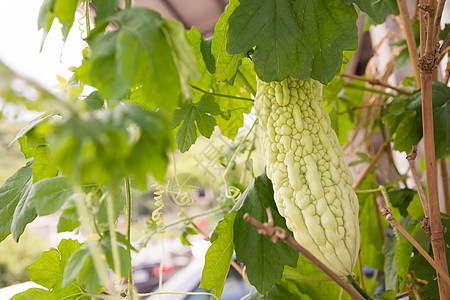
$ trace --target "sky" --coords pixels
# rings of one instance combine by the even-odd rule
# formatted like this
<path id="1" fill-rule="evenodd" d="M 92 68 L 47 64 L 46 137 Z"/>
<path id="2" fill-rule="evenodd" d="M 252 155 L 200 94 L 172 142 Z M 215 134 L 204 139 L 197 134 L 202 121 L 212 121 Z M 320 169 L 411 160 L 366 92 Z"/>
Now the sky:
<path id="1" fill-rule="evenodd" d="M 2 0 L 0 4 L 0 60 L 14 70 L 23 76 L 27 77 L 36 81 L 48 89 L 53 89 L 57 82 L 56 75 L 60 75 L 67 80 L 73 74 L 67 69 L 71 66 L 79 66 L 82 58 L 81 52 L 84 46 L 84 42 L 80 36 L 80 32 L 78 28 L 78 19 L 82 16 L 82 12 L 77 12 L 73 27 L 70 32 L 65 44 L 63 44 L 60 24 L 56 19 L 47 37 L 41 53 L 40 48 L 43 32 L 37 30 L 37 21 L 39 10 L 43 0 L 18 0 L 8 1 Z"/>

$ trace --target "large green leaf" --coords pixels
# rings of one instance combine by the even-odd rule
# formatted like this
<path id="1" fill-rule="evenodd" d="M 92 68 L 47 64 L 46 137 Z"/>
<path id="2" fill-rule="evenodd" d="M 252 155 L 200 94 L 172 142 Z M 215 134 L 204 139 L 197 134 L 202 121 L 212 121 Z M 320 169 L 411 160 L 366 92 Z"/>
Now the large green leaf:
<path id="1" fill-rule="evenodd" d="M 278 212 L 273 197 L 273 190 L 272 183 L 264 173 L 253 179 L 239 201 L 233 209 L 237 211 L 236 218 L 234 224 L 234 240 L 237 260 L 246 264 L 249 281 L 255 286 L 260 293 L 264 293 L 270 290 L 272 286 L 280 281 L 285 265 L 296 266 L 297 262 L 298 254 L 293 248 L 281 241 L 273 243 L 270 237 L 259 234 L 257 227 L 243 220 L 243 214 L 248 213 L 253 217 L 261 222 L 267 222 L 267 214 L 266 209 L 270 207 L 274 220 L 274 224 L 290 232 L 286 227 L 285 220 Z"/>
<path id="2" fill-rule="evenodd" d="M 145 110 L 139 106 L 131 103 L 125 103 L 104 111 L 87 112 L 71 116 L 53 124 L 49 127 L 48 140 L 54 159 L 61 170 L 68 176 L 78 183 L 89 184 L 93 182 L 104 184 L 118 182 L 127 176 L 133 176 L 140 187 L 144 187 L 149 173 L 153 174 L 158 180 L 163 180 L 168 162 L 166 154 L 171 145 L 171 127 L 165 114 L 161 111 L 157 112 Z"/>
<path id="3" fill-rule="evenodd" d="M 234 236 L 234 231 L 233 226 L 237 212 L 232 212 L 225 215 L 223 220 L 217 225 L 212 235 L 211 241 L 212 243 L 207 252 L 205 258 L 205 265 L 203 269 L 201 282 L 199 288 L 210 290 L 215 295 L 220 299 L 228 272 L 234 249 L 234 244 L 233 240 Z"/>
<path id="4" fill-rule="evenodd" d="M 132 8 L 120 11 L 107 19 L 119 25 L 117 30 L 103 34 L 98 31 L 91 35 L 88 41 L 90 45 L 91 55 L 77 70 L 77 74 L 81 80 L 96 87 L 105 98 L 112 100 L 119 100 L 125 98 L 130 88 L 140 88 L 146 101 L 155 104 L 159 107 L 171 110 L 176 106 L 180 89 L 184 94 L 188 93 L 187 79 L 198 79 L 198 69 L 192 63 L 195 59 L 191 49 L 180 24 L 174 21 L 164 21 L 158 13 L 144 8 Z"/>
<path id="5" fill-rule="evenodd" d="M 254 47 L 253 60 L 256 72 L 261 79 L 267 82 L 274 81 L 279 81 L 290 75 L 298 79 L 307 80 L 311 77 L 323 83 L 328 83 L 340 69 L 343 56 L 341 51 L 357 49 L 357 30 L 355 22 L 357 17 L 354 7 L 346 4 L 339 0 L 316 0 L 312 1 L 300 0 L 241 0 L 239 5 L 230 16 L 228 21 L 229 25 L 227 48 L 228 53 L 245 53 Z"/>
<path id="6" fill-rule="evenodd" d="M 173 115 L 173 128 L 177 127 L 181 124 L 180 128 L 178 128 L 176 136 L 177 145 L 181 152 L 184 152 L 188 150 L 192 144 L 194 144 L 198 137 L 197 130 L 205 137 L 210 138 L 216 124 L 216 120 L 212 115 L 216 115 L 220 113 L 220 108 L 214 101 L 214 97 L 206 94 L 201 97 L 201 102 L 182 105 L 180 109 L 176 110 Z"/>
<path id="7" fill-rule="evenodd" d="M 312 49 L 314 57 L 312 63 L 311 78 L 318 80 L 325 84 L 332 80 L 336 73 L 340 70 L 343 58 L 343 50 L 355 50 L 358 46 L 358 42 L 356 22 L 357 16 L 353 6 L 344 4 L 341 0 L 298 0 L 294 2 L 294 9 L 297 13 L 297 22 L 301 27 Z"/>
<path id="8" fill-rule="evenodd" d="M 72 300 L 79 299 L 86 300 L 91 298 L 89 297 L 83 297 L 83 292 L 82 288 L 78 282 L 74 280 L 70 282 L 72 284 L 62 287 L 63 276 L 63 272 L 68 262 L 70 256 L 78 250 L 82 245 L 75 240 L 69 239 L 63 239 L 58 245 L 57 249 L 53 248 L 42 253 L 40 257 L 31 265 L 27 267 L 31 280 L 41 285 L 49 290 L 30 289 L 21 294 L 17 295 L 16 300 L 23 299 L 68 299 Z M 37 298 L 41 296 L 46 298 Z"/>
<path id="9" fill-rule="evenodd" d="M 231 14 L 239 4 L 238 0 L 231 0 L 229 4 L 226 9 L 217 22 L 214 29 L 214 34 L 211 47 L 211 52 L 215 59 L 215 66 L 216 80 L 219 81 L 231 80 L 235 75 L 241 61 L 241 59 L 245 57 L 245 53 L 234 54 L 230 54 L 226 52 L 226 47 L 227 39 L 226 35 L 229 27 L 228 23 L 228 19 Z"/>
<path id="10" fill-rule="evenodd" d="M 341 289 L 339 285 L 333 281 L 321 270 L 305 257 L 299 254 L 297 266 L 296 268 L 286 266 L 284 270 L 284 276 L 279 285 L 283 289 L 290 293 L 297 293 L 297 295 L 301 295 L 300 299 L 312 299 L 316 300 L 335 299 L 353 299 L 345 292 L 342 293 L 342 298 L 340 298 Z M 279 300 L 286 299 L 292 299 L 290 298 L 277 298 L 272 296 L 270 299 L 275 299 Z M 271 290 L 269 295 L 273 295 L 274 290 Z"/>
<path id="11" fill-rule="evenodd" d="M 72 193 L 72 187 L 69 180 L 65 177 L 56 177 L 44 179 L 34 184 L 31 189 L 28 201 L 29 205 L 33 206 L 37 212 L 40 216 L 51 214 L 57 211 L 68 199 Z"/>
<path id="12" fill-rule="evenodd" d="M 229 25 L 227 46 L 226 48 L 227 52 L 232 54 L 245 53 L 254 47 L 253 61 L 255 65 L 255 71 L 261 79 L 268 82 L 276 80 L 279 81 L 290 75 L 299 79 L 308 80 L 310 76 L 311 63 L 313 56 L 313 52 L 301 27 L 296 18 L 295 11 L 290 0 L 241 0 L 239 6 L 235 8 L 228 20 Z"/>
<path id="13" fill-rule="evenodd" d="M 32 183 L 32 164 L 28 163 L 27 165 L 19 169 L 13 174 L 5 180 L 5 181 L 0 187 L 0 241 L 4 240 L 12 231 L 14 234 L 13 238 L 17 241 L 20 236 L 23 232 L 25 225 L 32 221 L 36 216 L 35 210 L 25 206 Z"/>

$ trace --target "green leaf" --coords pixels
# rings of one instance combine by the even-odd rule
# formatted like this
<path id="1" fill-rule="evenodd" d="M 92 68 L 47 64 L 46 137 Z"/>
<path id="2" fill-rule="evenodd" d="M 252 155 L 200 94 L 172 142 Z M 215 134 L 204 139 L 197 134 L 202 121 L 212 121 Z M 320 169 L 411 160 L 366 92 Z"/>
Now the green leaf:
<path id="1" fill-rule="evenodd" d="M 368 267 L 374 267 L 379 271 L 383 271 L 384 265 L 384 256 L 381 251 L 384 240 L 384 230 L 387 225 L 387 221 L 380 221 L 381 224 L 378 223 L 379 214 L 376 202 L 376 193 L 372 194 L 366 193 L 357 193 L 358 198 L 360 205 L 359 215 L 361 232 L 361 259 L 364 265 Z M 370 173 L 359 187 L 361 190 L 377 188 L 378 184 L 375 178 L 375 173 Z"/>
<path id="2" fill-rule="evenodd" d="M 196 64 L 192 64 L 195 60 L 195 55 L 193 50 L 186 37 L 184 26 L 180 22 L 173 20 L 164 20 L 161 26 L 161 28 L 171 48 L 173 58 L 178 70 L 180 78 L 181 90 L 185 98 L 190 98 L 192 93 L 190 88 L 189 79 L 194 80 L 200 79 L 200 74 Z"/>
<path id="3" fill-rule="evenodd" d="M 42 253 L 40 257 L 31 265 L 27 269 L 30 275 L 30 279 L 50 290 L 45 293 L 44 290 L 38 291 L 32 291 L 38 295 L 42 294 L 48 296 L 48 297 L 42 299 L 81 299 L 85 300 L 89 298 L 85 297 L 82 297 L 81 287 L 77 283 L 73 281 L 72 284 L 66 287 L 62 288 L 61 285 L 63 278 L 63 271 L 70 256 L 82 246 L 78 241 L 70 239 L 64 240 L 64 239 L 59 242 L 57 250 L 53 248 Z"/>
<path id="4" fill-rule="evenodd" d="M 62 213 L 61 213 L 57 227 L 57 231 L 58 233 L 63 232 L 76 230 L 75 229 L 80 226 L 80 223 L 78 219 L 78 213 L 75 204 L 69 200 L 69 201 L 65 203 L 69 203 L 71 204 L 64 207 L 63 208 Z"/>
<path id="5" fill-rule="evenodd" d="M 387 122 L 389 134 L 394 136 L 394 150 L 410 152 L 412 146 L 417 144 L 423 136 L 422 127 L 421 96 L 420 90 L 415 92 L 410 96 L 396 100 L 390 107 L 387 115 L 383 117 Z M 450 153 L 450 88 L 442 83 L 437 81 L 432 81 L 432 88 L 433 118 L 436 159 L 439 159 Z"/>
<path id="6" fill-rule="evenodd" d="M 402 236 L 397 244 L 395 248 L 395 252 L 394 256 L 396 263 L 398 267 L 398 277 L 400 282 L 399 285 L 399 292 L 403 291 L 407 280 L 407 276 L 409 271 L 410 262 L 412 254 L 413 247 L 411 243 L 403 236 Z M 415 233 L 419 231 L 423 231 L 421 227 L 421 223 L 417 223 L 414 225 L 412 224 L 405 227 L 408 232 L 414 236 Z"/>
<path id="7" fill-rule="evenodd" d="M 236 74 L 236 72 L 240 65 L 241 59 L 245 57 L 244 53 L 235 54 L 231 54 L 227 53 L 226 49 L 227 39 L 226 35 L 229 28 L 228 19 L 238 5 L 239 4 L 238 0 L 231 0 L 229 4 L 226 9 L 217 22 L 214 29 L 214 34 L 211 46 L 211 52 L 215 59 L 215 65 L 216 81 L 227 81 L 232 80 Z"/>
<path id="8" fill-rule="evenodd" d="M 450 23 L 446 23 L 448 24 L 445 24 L 444 30 L 443 28 L 439 34 L 439 39 L 441 40 L 445 40 L 445 39 L 450 32 Z"/>
<path id="9" fill-rule="evenodd" d="M 173 127 L 175 128 L 181 124 L 177 131 L 176 137 L 177 145 L 181 152 L 185 152 L 194 144 L 198 137 L 197 130 L 204 136 L 210 138 L 216 124 L 216 120 L 212 115 L 219 113 L 220 109 L 214 101 L 214 97 L 205 94 L 201 98 L 200 102 L 182 105 L 181 108 L 175 111 L 173 117 Z"/>
<path id="10" fill-rule="evenodd" d="M 39 258 L 31 265 L 27 267 L 30 278 L 33 282 L 37 283 L 48 289 L 52 289 L 56 287 L 61 281 L 60 266 L 60 254 L 57 249 L 53 249 L 43 252 Z"/>
<path id="11" fill-rule="evenodd" d="M 199 287 L 200 288 L 209 290 L 220 299 L 228 272 L 234 248 L 234 244 L 233 240 L 234 236 L 234 231 L 233 226 L 237 212 L 232 212 L 225 215 L 223 220 L 217 225 L 213 233 L 211 241 L 212 243 L 205 256 L 205 265 L 202 272 L 202 278 Z"/>
<path id="12" fill-rule="evenodd" d="M 28 163 L 27 165 L 19 169 L 13 174 L 5 180 L 5 181 L 0 187 L 0 241 L 4 240 L 13 230 L 15 233 L 14 239 L 17 241 L 23 230 L 26 224 L 30 222 L 35 218 L 36 214 L 29 210 L 25 205 L 32 183 L 32 164 Z"/>
<path id="13" fill-rule="evenodd" d="M 28 201 L 29 205 L 34 206 L 38 214 L 42 216 L 54 213 L 65 203 L 72 194 L 72 187 L 69 181 L 66 177 L 56 177 L 44 179 L 34 184 L 31 190 Z"/>
<path id="14" fill-rule="evenodd" d="M 100 247 L 102 252 L 106 256 L 106 260 L 108 264 L 114 272 L 118 271 L 114 262 L 112 251 L 112 247 L 110 233 L 109 231 L 103 235 L 100 243 Z M 128 276 L 129 269 L 131 265 L 131 259 L 129 254 L 127 250 L 123 247 L 117 244 L 116 245 L 119 255 L 119 260 L 121 273 L 117 274 L 124 278 Z"/>
<path id="15" fill-rule="evenodd" d="M 49 291 L 37 288 L 31 288 L 29 289 L 16 295 L 13 297 L 9 299 L 12 300 L 34 300 L 38 299 L 55 300 L 59 300 L 58 296 L 53 293 Z"/>
<path id="16" fill-rule="evenodd" d="M 81 247 L 70 256 L 64 269 L 63 278 L 61 286 L 65 287 L 69 284 L 77 277 L 84 266 L 86 260 L 89 255 L 89 250 L 87 246 L 85 247 Z"/>
<path id="17" fill-rule="evenodd" d="M 161 111 L 156 112 L 148 111 L 134 104 L 128 102 L 104 111 L 97 111 L 89 113 L 83 113 L 66 118 L 49 126 L 48 139 L 55 161 L 61 170 L 69 177 L 76 182 L 84 184 L 95 182 L 100 184 L 118 182 L 129 176 L 135 177 L 136 184 L 142 188 L 145 184 L 147 176 L 150 172 L 159 180 L 163 180 L 168 162 L 166 154 L 171 145 L 171 128 L 165 113 Z"/>
<path id="18" fill-rule="evenodd" d="M 194 49 L 195 55 L 197 59 L 197 63 L 202 74 L 202 79 L 192 82 L 193 86 L 202 90 L 217 93 L 214 97 L 215 101 L 219 104 L 221 112 L 221 117 L 216 117 L 216 122 L 221 131 L 222 135 L 232 139 L 237 135 L 238 129 L 242 127 L 244 119 L 244 113 L 250 113 L 252 108 L 251 93 L 256 90 L 256 76 L 253 70 L 253 63 L 248 59 L 244 59 L 240 65 L 238 74 L 233 81 L 233 86 L 229 81 L 228 83 L 216 80 L 217 73 L 212 75 L 207 69 L 202 51 L 202 45 L 203 41 L 200 32 L 194 27 L 187 32 L 188 39 Z M 194 102 L 199 102 L 204 93 L 194 89 Z M 243 100 L 229 97 L 247 98 Z M 218 96 L 219 94 L 224 96 Z"/>
<path id="19" fill-rule="evenodd" d="M 41 6 L 39 13 L 38 20 L 38 29 L 44 29 L 44 34 L 43 38 L 42 43 L 43 44 L 48 33 L 52 25 L 54 18 L 58 18 L 59 22 L 62 26 L 63 41 L 65 41 L 68 35 L 69 31 L 73 24 L 75 16 L 76 9 L 78 4 L 78 0 L 45 0 Z"/>
<path id="20" fill-rule="evenodd" d="M 83 101 L 84 104 L 87 111 L 91 111 L 103 109 L 104 107 L 104 103 L 105 99 L 103 97 L 98 91 L 94 91 L 86 97 Z"/>
<path id="21" fill-rule="evenodd" d="M 102 20 L 106 19 L 112 16 L 118 9 L 118 0 L 92 0 L 92 1 L 96 8 L 96 11 L 95 22 L 98 23 Z"/>
<path id="22" fill-rule="evenodd" d="M 289 75 L 304 80 L 308 80 L 310 76 L 311 63 L 313 56 L 312 50 L 301 27 L 296 18 L 295 11 L 290 2 L 286 0 L 247 0 L 241 2 L 239 6 L 235 8 L 228 20 L 229 25 L 227 45 L 226 49 L 228 53 L 233 54 L 245 53 L 254 47 L 253 61 L 255 65 L 255 70 L 259 78 L 267 82 L 274 81 L 281 81 Z"/>
<path id="23" fill-rule="evenodd" d="M 305 257 L 303 255 L 299 255 L 296 268 L 286 266 L 284 270 L 284 276 L 280 284 L 283 287 L 287 288 L 289 292 L 300 296 L 301 299 L 340 299 L 341 287 L 333 281 L 321 270 Z M 342 299 L 348 300 L 352 299 L 345 291 L 342 295 Z M 280 300 L 287 299 L 292 299 L 290 298 L 271 298 Z"/>
<path id="24" fill-rule="evenodd" d="M 314 57 L 312 63 L 311 78 L 318 80 L 325 84 L 331 81 L 335 75 L 340 70 L 343 58 L 343 50 L 355 50 L 358 46 L 358 33 L 356 25 L 357 15 L 353 6 L 344 4 L 341 0 L 298 0 L 294 2 L 294 9 L 297 13 L 297 21 L 301 26 L 304 33 L 313 52 Z"/>
<path id="25" fill-rule="evenodd" d="M 88 41 L 90 46 L 91 56 L 77 70 L 77 76 L 83 81 L 96 87 L 105 98 L 112 100 L 119 100 L 125 97 L 130 88 L 142 87 L 142 93 L 146 100 L 170 111 L 176 106 L 181 86 L 184 93 L 186 84 L 186 78 L 196 78 L 195 66 L 188 64 L 193 57 L 188 45 L 185 40 L 184 32 L 180 31 L 180 27 L 171 21 L 164 21 L 158 13 L 144 8 L 132 8 L 120 11 L 108 19 L 119 25 L 117 30 L 105 34 L 99 33 L 90 36 Z"/>
<path id="26" fill-rule="evenodd" d="M 391 188 L 387 190 L 391 203 L 393 206 L 399 208 L 401 214 L 406 217 L 408 214 L 407 208 L 417 193 L 417 191 L 410 189 L 406 188 L 402 189 L 398 188 Z"/>
<path id="27" fill-rule="evenodd" d="M 373 6 L 375 1 L 371 0 L 343 0 L 344 3 L 349 4 L 354 3 L 365 13 L 370 17 L 378 24 L 382 23 L 384 21 L 377 18 L 380 17 L 376 14 L 372 6 Z"/>
<path id="28" fill-rule="evenodd" d="M 372 7 L 375 13 L 376 17 L 375 19 L 374 19 L 377 24 L 380 24 L 385 22 L 387 16 L 391 14 L 394 15 L 399 15 L 399 11 L 398 7 L 397 2 L 396 0 L 383 0 L 381 1 L 374 1 L 372 5 Z"/>
<path id="29" fill-rule="evenodd" d="M 254 47 L 253 61 L 259 78 L 266 82 L 283 80 L 289 75 L 302 80 L 316 79 L 323 83 L 328 83 L 340 69 L 343 56 L 341 51 L 357 49 L 357 29 L 355 23 L 357 17 L 353 6 L 344 4 L 341 0 L 319 0 L 309 1 L 303 0 L 283 1 L 269 0 L 262 1 L 256 0 L 246 0 L 241 2 L 228 19 L 229 24 L 227 48 L 228 53 L 245 53 Z"/>
<path id="30" fill-rule="evenodd" d="M 394 256 L 397 243 L 396 235 L 392 235 L 386 240 L 383 246 L 382 251 L 385 256 L 384 273 L 385 271 L 385 286 L 386 290 L 392 290 L 397 291 L 397 283 L 398 267 Z"/>
<path id="31" fill-rule="evenodd" d="M 233 210 L 238 210 L 234 224 L 234 239 L 237 261 L 246 263 L 248 277 L 251 284 L 253 284 L 260 293 L 264 293 L 270 290 L 274 284 L 278 283 L 283 273 L 284 265 L 296 266 L 298 255 L 296 251 L 286 244 L 282 242 L 273 243 L 269 237 L 258 234 L 258 228 L 243 220 L 243 214 L 248 213 L 253 217 L 261 222 L 267 222 L 267 208 L 271 209 L 275 225 L 281 227 L 289 232 L 285 224 L 285 220 L 278 212 L 273 197 L 273 190 L 272 183 L 267 177 L 265 173 L 253 179 L 239 201 Z"/>

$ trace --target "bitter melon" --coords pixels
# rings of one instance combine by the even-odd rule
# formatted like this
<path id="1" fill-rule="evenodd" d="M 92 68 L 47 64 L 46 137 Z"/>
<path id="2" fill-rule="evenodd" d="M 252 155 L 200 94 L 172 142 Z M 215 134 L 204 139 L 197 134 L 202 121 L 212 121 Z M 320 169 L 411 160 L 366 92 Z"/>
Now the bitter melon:
<path id="1" fill-rule="evenodd" d="M 267 163 L 266 171 L 273 184 L 275 201 L 280 214 L 285 217 L 287 227 L 292 231 L 297 242 L 307 249 L 339 276 L 350 275 L 355 265 L 360 245 L 360 234 L 358 218 L 359 204 L 355 193 L 352 188 L 353 178 L 343 159 L 343 154 L 336 134 L 330 125 L 330 119 L 323 105 L 320 85 L 316 80 L 302 81 L 289 77 L 280 82 L 265 82 L 258 79 L 257 93 L 255 99 L 255 108 L 262 127 L 261 140 Z"/>

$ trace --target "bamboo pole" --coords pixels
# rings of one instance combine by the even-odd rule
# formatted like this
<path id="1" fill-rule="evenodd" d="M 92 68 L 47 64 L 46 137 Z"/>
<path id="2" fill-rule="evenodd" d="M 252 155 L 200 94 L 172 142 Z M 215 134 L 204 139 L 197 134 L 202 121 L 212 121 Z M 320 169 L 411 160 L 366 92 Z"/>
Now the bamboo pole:
<path id="1" fill-rule="evenodd" d="M 421 72 L 421 90 L 423 133 L 424 141 L 427 187 L 427 191 L 429 204 L 431 240 L 435 262 L 448 274 L 447 262 L 445 250 L 444 231 L 441 222 L 437 180 L 437 170 L 435 154 L 432 97 L 432 71 L 436 66 L 435 35 L 434 30 L 439 30 L 439 28 L 433 28 L 436 8 L 436 0 L 420 0 L 419 4 L 421 8 L 420 15 L 420 20 L 421 56 L 419 61 L 419 65 Z M 438 280 L 440 299 L 450 299 L 450 286 L 444 282 L 442 276 L 438 273 Z"/>

